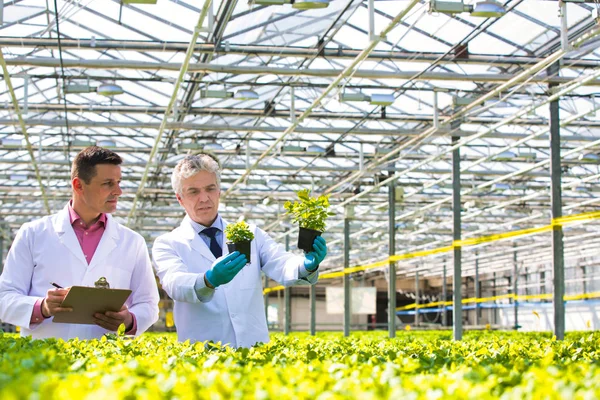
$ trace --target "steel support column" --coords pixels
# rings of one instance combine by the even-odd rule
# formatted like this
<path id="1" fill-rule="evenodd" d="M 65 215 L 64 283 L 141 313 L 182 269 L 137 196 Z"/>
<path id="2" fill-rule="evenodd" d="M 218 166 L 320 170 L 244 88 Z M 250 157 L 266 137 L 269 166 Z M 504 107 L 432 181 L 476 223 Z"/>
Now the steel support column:
<path id="1" fill-rule="evenodd" d="M 443 266 L 443 272 L 442 293 L 442 301 L 445 303 L 447 300 L 447 269 L 446 260 L 444 257 Z M 444 303 L 442 306 L 442 326 L 445 326 L 444 327 L 448 325 L 447 320 L 447 307 Z"/>
<path id="2" fill-rule="evenodd" d="M 344 336 L 349 336 L 350 332 L 351 308 L 351 299 L 350 276 L 349 274 L 344 274 L 343 278 L 344 290 L 344 318 L 343 322 Z M 346 211 L 346 215 L 344 219 L 344 268 L 346 269 L 350 267 L 350 219 L 348 216 L 348 205 Z"/>
<path id="3" fill-rule="evenodd" d="M 497 307 L 490 308 L 490 313 L 491 311 L 492 315 L 490 319 L 490 322 L 495 325 L 497 324 L 497 309 Z M 496 272 L 493 272 L 493 280 L 492 293 L 493 297 L 497 296 L 497 287 L 496 289 L 497 283 L 496 276 Z M 496 305 L 498 300 L 494 300 L 494 305 Z"/>
<path id="4" fill-rule="evenodd" d="M 388 301 L 388 334 L 389 338 L 395 338 L 396 334 L 396 267 L 395 262 L 391 261 L 389 263 Z M 395 235 L 396 231 L 395 224 L 395 184 L 393 180 L 388 186 L 388 195 L 389 205 L 388 209 L 389 215 L 388 217 L 389 221 L 388 234 L 389 238 L 388 251 L 389 256 L 393 256 L 395 253 Z"/>
<path id="5" fill-rule="evenodd" d="M 419 273 L 418 269 L 416 269 L 415 274 L 415 302 L 416 306 L 415 308 L 414 325 L 417 326 L 419 325 L 419 310 L 418 308 L 420 303 L 419 298 L 420 294 L 419 285 Z"/>
<path id="6" fill-rule="evenodd" d="M 475 256 L 475 296 L 477 299 L 481 298 L 481 286 L 479 278 L 479 261 L 478 252 L 476 249 Z M 481 316 L 481 312 L 480 303 L 476 301 L 475 316 L 475 325 L 479 325 Z"/>
<path id="7" fill-rule="evenodd" d="M 518 284 L 519 272 L 517 252 L 516 249 L 513 253 L 513 278 L 512 280 L 513 286 L 512 290 L 514 298 L 513 300 L 514 308 L 514 330 L 518 330 L 519 327 L 518 322 L 518 302 L 517 298 L 518 294 Z M 516 247 L 516 242 L 513 246 Z"/>
<path id="8" fill-rule="evenodd" d="M 284 290 L 284 307 L 285 311 L 284 322 L 284 334 L 287 335 L 290 333 L 291 329 L 291 288 L 287 287 Z M 289 251 L 290 243 L 290 239 L 289 235 L 285 235 L 285 245 L 286 251 Z"/>
<path id="9" fill-rule="evenodd" d="M 316 284 L 310 286 L 309 290 L 310 304 L 310 333 L 312 336 L 316 335 Z"/>
<path id="10" fill-rule="evenodd" d="M 565 292 L 564 271 L 564 254 L 563 231 L 561 225 L 554 225 L 552 233 L 553 271 L 554 294 L 553 298 L 554 308 L 554 331 L 555 335 L 558 340 L 563 340 L 565 331 L 565 313 L 564 296 Z M 550 103 L 550 125 L 551 191 L 552 220 L 562 217 L 561 171 L 560 136 L 559 103 L 559 98 Z M 557 62 L 548 68 L 548 74 L 554 75 L 558 74 L 559 66 Z M 552 84 L 549 89 L 552 90 Z"/>
<path id="11" fill-rule="evenodd" d="M 454 269 L 453 282 L 453 340 L 461 340 L 463 332 L 462 313 L 462 275 L 461 260 L 462 254 L 461 247 L 456 246 L 453 250 Z M 461 205 L 460 182 L 460 148 L 456 148 L 452 153 L 452 183 L 453 193 L 452 197 L 453 205 L 453 241 L 461 240 Z M 456 145 L 459 140 L 459 137 L 452 136 L 452 144 Z"/>

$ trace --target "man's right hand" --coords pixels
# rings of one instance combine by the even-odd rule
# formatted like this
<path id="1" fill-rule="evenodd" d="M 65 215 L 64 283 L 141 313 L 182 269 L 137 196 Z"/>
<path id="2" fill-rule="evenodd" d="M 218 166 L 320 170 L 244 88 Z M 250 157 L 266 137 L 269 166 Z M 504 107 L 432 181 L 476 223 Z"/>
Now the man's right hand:
<path id="1" fill-rule="evenodd" d="M 70 288 L 64 288 L 62 289 L 52 289 L 48 290 L 46 296 L 42 302 L 41 308 L 42 314 L 45 318 L 51 317 L 61 312 L 71 312 L 73 308 L 65 308 L 61 307 L 62 302 L 68 293 Z"/>
<path id="2" fill-rule="evenodd" d="M 206 272 L 205 277 L 209 284 L 215 288 L 231 281 L 246 264 L 247 260 L 245 255 L 236 251 L 224 257 L 217 259 L 213 264 L 210 270 Z"/>

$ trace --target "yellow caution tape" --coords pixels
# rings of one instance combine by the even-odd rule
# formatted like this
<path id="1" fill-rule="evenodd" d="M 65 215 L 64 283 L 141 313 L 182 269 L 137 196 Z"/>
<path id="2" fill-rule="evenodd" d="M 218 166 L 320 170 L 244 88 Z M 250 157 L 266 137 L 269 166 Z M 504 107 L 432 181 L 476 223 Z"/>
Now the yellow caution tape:
<path id="1" fill-rule="evenodd" d="M 286 288 L 283 286 L 277 286 L 275 287 L 266 288 L 263 290 L 263 294 L 267 294 L 271 292 L 280 291 L 278 290 L 283 290 Z"/>

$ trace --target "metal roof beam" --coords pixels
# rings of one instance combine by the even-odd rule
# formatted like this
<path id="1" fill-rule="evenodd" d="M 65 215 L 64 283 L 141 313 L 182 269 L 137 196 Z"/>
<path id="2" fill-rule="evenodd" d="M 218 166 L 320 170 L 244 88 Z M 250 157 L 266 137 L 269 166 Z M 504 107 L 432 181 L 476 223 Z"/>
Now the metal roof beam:
<path id="1" fill-rule="evenodd" d="M 210 53 L 222 56 L 234 54 L 260 57 L 265 56 L 298 58 L 313 57 L 332 59 L 354 59 L 362 50 L 341 48 L 336 49 L 326 48 L 321 51 L 317 49 L 294 46 L 277 46 L 236 44 L 220 45 L 216 46 L 211 43 L 197 43 L 194 48 L 195 53 Z M 367 61 L 392 61 L 416 63 L 430 62 L 458 64 L 470 64 L 496 66 L 527 66 L 542 61 L 543 57 L 494 55 L 469 53 L 469 59 L 450 56 L 439 59 L 446 53 L 399 51 L 389 51 L 375 50 L 368 56 Z M 91 39 L 61 39 L 61 48 L 67 49 L 100 51 L 105 50 L 137 51 L 144 52 L 184 52 L 187 48 L 187 42 L 142 41 L 136 40 L 96 40 L 93 47 Z M 22 49 L 58 49 L 58 43 L 56 39 L 39 38 L 21 38 L 1 37 L 0 46 L 9 48 L 14 47 Z M 572 68 L 591 68 L 600 66 L 600 61 L 565 58 L 565 64 Z"/>
<path id="2" fill-rule="evenodd" d="M 464 74 L 445 72 L 387 71 L 359 69 L 352 74 L 352 78 L 416 80 L 429 81 L 455 81 L 505 83 L 515 79 L 519 75 L 511 74 Z M 187 72 L 192 73 L 221 73 L 243 75 L 269 75 L 315 77 L 337 77 L 344 71 L 336 69 L 298 69 L 290 68 L 224 65 L 197 63 L 190 63 Z M 125 69 L 155 71 L 159 70 L 180 71 L 181 63 L 160 63 L 124 60 L 63 60 L 64 68 L 73 68 L 104 69 L 108 70 L 117 69 Z M 53 68 L 61 67 L 59 60 L 39 57 L 16 57 L 6 60 L 7 65 L 14 66 L 48 67 Z M 558 77 L 549 77 L 542 76 L 528 78 L 527 84 L 549 83 L 557 85 L 572 82 L 574 78 Z M 600 86 L 600 80 L 596 79 L 586 83 L 587 86 Z"/>

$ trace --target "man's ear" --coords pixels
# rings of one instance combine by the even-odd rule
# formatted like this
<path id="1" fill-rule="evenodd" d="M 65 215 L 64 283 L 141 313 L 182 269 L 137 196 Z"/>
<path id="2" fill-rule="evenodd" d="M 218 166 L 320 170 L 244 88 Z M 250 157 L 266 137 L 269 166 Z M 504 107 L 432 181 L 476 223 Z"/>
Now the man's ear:
<path id="1" fill-rule="evenodd" d="M 176 193 L 176 198 L 181 206 L 183 206 L 183 204 L 180 194 Z"/>
<path id="2" fill-rule="evenodd" d="M 83 182 L 82 181 L 79 177 L 76 177 L 72 179 L 72 185 L 73 191 L 79 194 L 83 191 L 83 185 L 82 187 Z"/>

